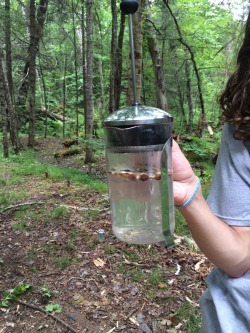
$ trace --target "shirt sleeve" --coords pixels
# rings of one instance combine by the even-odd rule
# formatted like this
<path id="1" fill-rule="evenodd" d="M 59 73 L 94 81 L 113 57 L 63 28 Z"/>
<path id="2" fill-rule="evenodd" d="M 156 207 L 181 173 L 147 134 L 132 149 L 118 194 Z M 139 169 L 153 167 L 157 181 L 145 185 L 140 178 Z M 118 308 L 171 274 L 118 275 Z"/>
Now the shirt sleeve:
<path id="1" fill-rule="evenodd" d="M 222 135 L 221 145 L 215 169 L 213 180 L 207 200 L 209 206 L 216 216 L 229 225 L 238 226 L 250 226 L 250 155 L 247 148 L 242 141 L 235 140 L 233 136 L 234 129 L 230 124 L 225 124 L 223 128 Z"/>

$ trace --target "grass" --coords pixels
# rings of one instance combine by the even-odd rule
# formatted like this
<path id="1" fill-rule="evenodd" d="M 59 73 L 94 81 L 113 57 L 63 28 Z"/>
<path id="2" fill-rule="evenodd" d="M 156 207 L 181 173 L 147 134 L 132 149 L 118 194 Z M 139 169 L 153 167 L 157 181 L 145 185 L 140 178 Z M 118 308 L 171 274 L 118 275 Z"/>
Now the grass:
<path id="1" fill-rule="evenodd" d="M 45 174 L 49 174 L 50 179 L 55 180 L 53 181 L 68 180 L 76 183 L 80 183 L 89 188 L 94 189 L 102 193 L 107 193 L 107 185 L 105 182 L 94 179 L 90 177 L 83 172 L 75 169 L 67 168 L 63 168 L 38 161 L 33 150 L 29 149 L 23 151 L 18 155 L 11 156 L 7 159 L 0 158 L 1 175 L 0 182 L 1 182 L 7 185 L 15 185 L 23 182 L 26 177 L 35 176 L 41 176 Z M 6 178 L 6 174 L 8 175 Z"/>
<path id="2" fill-rule="evenodd" d="M 0 207 L 2 208 L 9 205 L 13 204 L 13 202 L 17 202 L 18 200 L 23 199 L 28 196 L 28 192 L 23 190 L 19 190 L 17 193 L 15 190 L 11 191 L 12 190 L 7 191 L 5 190 L 1 190 L 0 193 Z"/>
<path id="3" fill-rule="evenodd" d="M 186 322 L 187 329 L 187 333 L 199 333 L 200 331 L 201 318 L 197 308 L 193 307 L 188 301 L 185 301 L 179 309 L 176 314 L 177 317 L 180 317 L 180 319 L 184 319 Z"/>
<path id="4" fill-rule="evenodd" d="M 37 207 L 35 210 L 31 209 L 30 205 L 20 207 L 19 210 L 14 213 L 14 217 L 19 220 L 18 223 L 14 224 L 13 229 L 16 230 L 22 231 L 29 230 L 31 230 L 31 224 L 26 221 L 31 221 L 34 223 L 40 223 L 38 222 L 47 223 L 51 223 L 54 219 L 55 221 L 61 218 L 68 218 L 69 214 L 69 210 L 66 207 L 62 206 L 56 206 L 53 210 L 49 210 L 46 208 L 41 207 Z M 30 229 L 27 228 L 29 225 Z M 21 227 L 23 224 L 23 228 Z"/>
<path id="5" fill-rule="evenodd" d="M 164 274 L 164 270 L 163 272 L 162 268 L 158 267 L 156 269 L 152 269 L 151 272 L 150 278 L 149 279 L 149 283 L 154 286 L 158 286 L 163 280 Z"/>
<path id="6" fill-rule="evenodd" d="M 57 264 L 59 267 L 59 268 L 63 269 L 69 266 L 77 263 L 77 261 L 74 257 L 73 259 L 69 258 L 66 256 L 62 256 L 55 259 L 55 260 Z"/>
<path id="7" fill-rule="evenodd" d="M 19 221 L 12 225 L 13 230 L 16 231 L 22 232 L 26 231 L 30 231 L 32 228 L 33 227 L 29 224 L 23 221 Z"/>

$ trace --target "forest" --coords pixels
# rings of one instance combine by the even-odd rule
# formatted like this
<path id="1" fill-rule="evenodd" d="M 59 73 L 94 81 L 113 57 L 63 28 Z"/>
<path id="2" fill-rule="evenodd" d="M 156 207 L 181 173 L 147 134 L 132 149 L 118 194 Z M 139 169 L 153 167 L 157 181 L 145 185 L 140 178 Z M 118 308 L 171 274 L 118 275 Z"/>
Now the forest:
<path id="1" fill-rule="evenodd" d="M 130 244 L 115 237 L 112 227 L 107 181 L 103 122 L 115 111 L 132 105 L 136 99 L 142 106 L 154 107 L 167 112 L 173 117 L 172 134 L 181 146 L 201 181 L 204 197 L 208 194 L 220 141 L 221 126 L 220 111 L 217 100 L 236 64 L 236 56 L 250 5 L 246 0 L 138 0 L 138 9 L 132 16 L 134 51 L 131 55 L 130 17 L 122 12 L 120 6 L 126 2 L 137 3 L 133 0 L 0 0 L 0 180 L 0 332 L 85 333 L 199 333 L 200 329 L 199 297 L 206 288 L 206 277 L 214 266 L 199 250 L 181 214 L 176 210 L 175 214 L 174 246 L 168 247 L 158 244 Z M 143 193 L 135 201 L 145 204 Z"/>
<path id="2" fill-rule="evenodd" d="M 115 0 L 102 2 L 87 0 L 40 1 L 2 0 L 0 11 L 2 26 L 0 37 L 1 42 L 0 46 L 1 122 L 4 152 L 8 155 L 8 135 L 16 153 L 20 150 L 19 136 L 28 136 L 28 146 L 34 147 L 36 137 L 82 137 L 89 140 L 98 132 L 101 136 L 102 121 L 108 114 L 132 103 L 133 95 L 131 72 L 128 24 L 127 16 L 120 9 L 120 2 Z M 240 41 L 244 20 L 249 4 L 245 1 L 218 1 L 204 0 L 190 1 L 140 0 L 138 10 L 133 16 L 135 66 L 137 90 L 137 99 L 141 104 L 156 107 L 169 112 L 174 118 L 174 131 L 182 134 L 187 133 L 202 137 L 205 131 L 215 132 L 219 126 L 220 113 L 217 103 L 217 98 L 235 64 L 235 54 Z M 91 154 L 85 159 L 91 161 Z"/>

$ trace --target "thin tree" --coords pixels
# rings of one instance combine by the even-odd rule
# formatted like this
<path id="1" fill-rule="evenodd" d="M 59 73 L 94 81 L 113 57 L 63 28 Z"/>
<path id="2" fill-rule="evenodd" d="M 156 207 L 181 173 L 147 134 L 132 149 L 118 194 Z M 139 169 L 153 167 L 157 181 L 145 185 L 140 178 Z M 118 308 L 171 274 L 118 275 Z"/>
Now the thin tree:
<path id="1" fill-rule="evenodd" d="M 20 141 L 18 135 L 18 128 L 16 111 L 15 107 L 13 89 L 12 66 L 12 56 L 11 33 L 11 29 L 10 6 L 10 0 L 5 0 L 5 29 L 4 27 L 5 35 L 5 46 L 6 50 L 5 54 L 6 64 L 6 73 L 5 94 L 8 94 L 8 103 L 6 104 L 7 108 L 5 111 L 6 113 L 6 120 L 8 123 L 7 129 L 8 127 L 10 131 L 10 137 L 12 145 L 16 154 L 20 152 Z M 4 69 L 4 62 L 2 62 L 3 67 Z"/>
<path id="2" fill-rule="evenodd" d="M 75 81 L 75 93 L 76 103 L 75 107 L 76 113 L 76 125 L 75 132 L 77 139 L 79 135 L 79 104 L 78 83 L 78 73 L 77 54 L 77 40 L 76 35 L 75 16 L 75 12 L 77 12 L 77 7 L 72 0 L 71 4 L 72 12 L 73 30 L 73 39 L 74 57 L 74 63 Z"/>
<path id="3" fill-rule="evenodd" d="M 46 17 L 47 9 L 49 0 L 40 0 L 38 5 L 36 7 L 36 1 L 32 0 L 30 2 L 30 9 L 34 7 L 35 9 L 35 13 L 31 13 L 33 22 L 31 27 L 31 23 L 29 20 L 29 29 L 30 39 L 28 48 L 28 52 L 25 64 L 23 70 L 23 77 L 20 85 L 18 90 L 17 106 L 18 104 L 19 127 L 22 127 L 27 121 L 28 117 L 25 109 L 30 86 L 33 79 L 30 81 L 30 49 L 33 57 L 33 53 L 34 51 L 36 56 L 39 46 Z M 32 29 L 32 39 L 31 35 L 30 28 Z M 35 74 L 31 72 L 33 76 Z"/>
<path id="4" fill-rule="evenodd" d="M 3 151 L 3 155 L 6 159 L 7 158 L 9 157 L 9 153 L 8 134 L 8 128 L 7 111 L 5 95 L 5 86 L 4 82 L 5 80 L 4 76 L 3 61 L 3 54 L 1 44 L 0 45 L 0 113 L 2 116 L 2 137 Z"/>
<path id="5" fill-rule="evenodd" d="M 5 0 L 5 25 L 4 29 L 5 33 L 5 38 L 6 58 L 6 62 L 7 76 L 8 80 L 9 88 L 12 98 L 13 98 L 13 87 L 12 68 L 12 56 L 11 37 L 11 27 L 10 8 L 10 0 Z"/>
<path id="6" fill-rule="evenodd" d="M 111 58 L 110 75 L 110 79 L 109 106 L 109 112 L 111 113 L 115 111 L 116 109 L 115 100 L 116 102 L 116 86 L 115 77 L 117 70 L 117 60 L 118 60 L 116 56 L 117 54 L 117 17 L 116 0 L 111 0 L 112 21 L 112 25 L 111 44 Z"/>
<path id="7" fill-rule="evenodd" d="M 136 101 L 140 103 L 140 99 L 142 86 L 142 46 L 143 42 L 142 33 L 142 1 L 140 0 L 138 2 L 138 8 L 137 12 L 133 15 L 133 29 L 134 47 L 135 69 L 136 74 L 135 72 L 136 80 L 135 78 L 136 90 Z M 134 90 L 133 88 L 134 84 L 132 76 L 131 66 L 131 62 L 128 71 L 128 86 L 126 100 L 127 105 L 129 105 L 133 104 L 134 100 Z M 130 57 L 132 56 L 130 53 Z"/>
<path id="8" fill-rule="evenodd" d="M 149 1 L 145 0 L 145 5 L 147 10 L 146 21 L 146 34 L 148 47 L 151 57 L 154 71 L 156 87 L 156 93 L 157 107 L 161 109 L 166 111 L 168 110 L 168 106 L 166 94 L 166 87 L 164 71 L 163 61 L 161 52 L 159 47 L 157 44 L 157 40 L 156 36 L 158 32 L 152 19 L 150 12 L 151 7 Z"/>
<path id="9" fill-rule="evenodd" d="M 35 103 L 36 87 L 36 54 L 37 50 L 36 39 L 36 13 L 35 0 L 30 0 L 29 15 L 30 20 L 29 29 L 30 34 L 29 51 L 29 107 L 29 123 L 28 142 L 28 146 L 34 147 L 35 143 L 35 119 L 36 115 L 35 111 L 36 101 Z"/>
<path id="10" fill-rule="evenodd" d="M 200 138 L 202 136 L 204 125 L 206 122 L 206 116 L 205 112 L 204 101 L 202 91 L 202 87 L 201 80 L 196 62 L 194 53 L 192 50 L 191 46 L 184 40 L 178 21 L 169 5 L 168 0 L 163 0 L 163 1 L 167 8 L 170 14 L 174 21 L 177 31 L 179 37 L 179 41 L 186 49 L 189 54 L 193 67 L 197 81 L 199 99 L 200 103 L 201 112 L 199 121 L 197 129 L 197 134 Z"/>
<path id="11" fill-rule="evenodd" d="M 118 30 L 118 24 L 116 4 L 116 0 L 111 0 L 112 18 L 112 26 L 111 49 L 111 57 L 110 80 L 110 91 L 109 108 L 109 112 L 112 113 L 120 107 L 121 84 L 122 70 L 122 57 L 123 41 L 125 26 L 125 15 L 122 11 L 120 17 L 120 22 L 119 33 Z"/>
<path id="12" fill-rule="evenodd" d="M 85 99 L 86 97 L 85 106 L 86 110 L 85 111 L 85 137 L 89 142 L 93 136 L 93 114 L 94 110 L 93 99 L 93 81 L 92 77 L 93 73 L 92 74 L 93 62 L 93 44 L 92 40 L 93 34 L 93 26 L 92 28 L 93 20 L 93 16 L 92 12 L 93 0 L 86 0 L 86 72 L 85 81 L 86 81 L 85 88 Z M 93 150 L 90 145 L 87 144 L 87 147 L 85 151 L 86 155 L 85 156 L 85 163 L 91 163 L 93 160 Z"/>

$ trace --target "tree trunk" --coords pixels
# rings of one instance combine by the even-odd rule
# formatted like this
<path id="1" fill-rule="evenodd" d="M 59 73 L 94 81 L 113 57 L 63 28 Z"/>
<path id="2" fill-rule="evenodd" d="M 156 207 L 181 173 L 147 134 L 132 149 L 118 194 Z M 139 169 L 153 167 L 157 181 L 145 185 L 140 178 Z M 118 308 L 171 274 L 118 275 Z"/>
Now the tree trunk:
<path id="1" fill-rule="evenodd" d="M 19 89 L 17 102 L 19 119 L 19 127 L 22 127 L 27 121 L 28 117 L 26 111 L 25 113 L 26 103 L 30 86 L 30 81 L 29 77 L 30 73 L 30 51 L 31 45 L 28 45 L 28 54 L 26 62 L 24 66 L 23 73 L 23 77 Z M 40 0 L 38 6 L 35 5 L 37 8 L 36 14 L 32 14 L 35 16 L 35 20 L 36 26 L 35 25 L 36 32 L 34 38 L 32 38 L 32 44 L 33 42 L 32 48 L 37 52 L 39 48 L 39 43 L 41 39 L 43 29 L 49 0 Z M 31 43 L 31 38 L 29 42 Z"/>
<path id="2" fill-rule="evenodd" d="M 86 119 L 85 117 L 86 129 L 85 136 L 87 140 L 92 139 L 93 135 L 93 82 L 92 78 L 93 50 L 92 40 L 93 34 L 92 23 L 93 25 L 92 16 L 92 12 L 93 0 L 86 0 L 86 58 L 86 78 L 85 76 L 86 84 Z M 93 160 L 93 150 L 91 147 L 87 147 L 86 150 L 85 163 L 91 163 Z"/>
<path id="3" fill-rule="evenodd" d="M 127 92 L 126 101 L 127 105 L 129 105 L 133 104 L 134 100 L 135 98 L 137 103 L 140 103 L 141 90 L 142 86 L 142 79 L 141 81 L 142 73 L 142 7 L 141 0 L 139 0 L 138 3 L 138 8 L 137 12 L 133 15 L 133 26 L 134 46 L 135 67 L 136 85 L 136 98 L 135 97 L 134 99 L 134 90 L 133 88 L 134 84 L 132 76 L 131 63 L 130 61 L 130 63 L 128 75 L 128 88 Z M 131 59 L 131 55 L 130 53 L 130 57 Z"/>
<path id="4" fill-rule="evenodd" d="M 62 104 L 63 110 L 62 108 L 63 114 L 62 118 L 63 126 L 63 138 L 65 138 L 65 128 L 66 126 L 65 121 L 66 113 L 65 115 L 66 107 L 66 74 L 67 66 L 66 53 L 64 57 L 63 71 L 63 75 L 62 90 Z"/>
<path id="5" fill-rule="evenodd" d="M 82 14 L 81 27 L 81 31 L 79 31 L 79 35 L 81 32 L 80 40 L 81 44 L 82 56 L 82 62 L 83 74 L 82 72 L 83 80 L 83 95 L 84 115 L 84 126 L 85 136 L 86 134 L 86 120 L 87 116 L 86 112 L 87 108 L 86 103 L 87 98 L 86 95 L 86 79 L 87 75 L 86 58 L 86 51 L 85 42 L 86 44 L 85 38 L 86 34 L 85 23 L 85 0 L 82 0 Z"/>
<path id="6" fill-rule="evenodd" d="M 126 18 L 125 14 L 121 12 L 120 23 L 119 33 L 118 38 L 117 50 L 116 54 L 117 58 L 117 70 L 115 78 L 117 90 L 116 100 L 115 101 L 115 105 L 116 109 L 119 109 L 120 105 L 121 88 L 122 70 L 122 56 L 123 42 L 125 26 L 125 18 Z"/>
<path id="7" fill-rule="evenodd" d="M 0 41 L 0 66 L 2 81 L 2 87 L 4 99 L 4 105 L 3 116 L 4 118 L 7 122 L 6 129 L 4 129 L 5 131 L 8 127 L 10 127 L 11 139 L 15 154 L 18 154 L 20 150 L 20 141 L 18 136 L 16 115 L 14 106 L 12 102 L 11 95 L 9 89 L 7 76 L 6 69 L 4 65 L 2 45 Z"/>
<path id="8" fill-rule="evenodd" d="M 2 63 L 2 58 L 0 53 L 0 113 L 2 116 L 2 139 L 3 151 L 3 155 L 6 159 L 7 158 L 9 157 L 8 138 L 8 128 L 7 111 L 5 98 L 4 79 L 4 73 Z"/>
<path id="9" fill-rule="evenodd" d="M 156 42 L 155 33 L 155 32 L 152 27 L 152 21 L 150 13 L 150 5 L 148 0 L 145 1 L 147 12 L 147 23 L 146 28 L 148 48 L 151 56 L 155 77 L 156 89 L 156 93 L 157 107 L 165 111 L 169 110 L 168 109 L 167 99 L 166 94 L 166 89 L 164 73 L 164 69 L 162 57 L 160 50 Z"/>
<path id="10" fill-rule="evenodd" d="M 78 87 L 78 75 L 77 56 L 77 44 L 75 20 L 75 12 L 77 12 L 77 7 L 75 6 L 73 0 L 71 4 L 72 8 L 73 27 L 73 34 L 74 60 L 75 81 L 75 95 L 76 101 L 75 105 L 76 115 L 76 125 L 75 132 L 77 139 L 79 135 L 79 112 L 78 107 L 79 102 Z"/>
<path id="11" fill-rule="evenodd" d="M 117 31 L 118 27 L 117 21 L 116 0 L 112 0 L 112 29 L 111 52 L 111 59 L 110 82 L 110 95 L 109 112 L 111 113 L 119 109 L 120 105 L 121 88 L 122 66 L 122 57 L 123 41 L 125 26 L 125 20 L 126 16 L 122 11 L 121 13 L 120 20 L 119 35 Z"/>
<path id="12" fill-rule="evenodd" d="M 47 138 L 48 126 L 48 117 L 47 112 L 49 112 L 47 97 L 47 91 L 44 77 L 43 72 L 43 70 L 40 61 L 40 56 L 39 59 L 39 73 L 42 84 L 43 98 L 45 114 L 44 129 L 44 138 Z"/>
<path id="13" fill-rule="evenodd" d="M 110 82 L 109 103 L 109 113 L 111 113 L 115 111 L 116 110 L 116 106 L 117 92 L 115 78 L 117 71 L 117 62 L 118 60 L 116 54 L 117 56 L 117 15 L 116 4 L 116 0 L 111 0 L 112 20 L 112 27 L 111 48 L 111 56 L 110 77 Z"/>
<path id="14" fill-rule="evenodd" d="M 13 99 L 13 88 L 12 69 L 12 56 L 11 37 L 11 28 L 10 9 L 10 0 L 5 0 L 5 26 L 4 30 L 5 30 L 6 58 L 6 62 L 7 76 L 9 87 L 10 93 L 12 97 L 12 101 Z"/>
<path id="15" fill-rule="evenodd" d="M 36 103 L 35 99 L 36 87 L 36 57 L 37 47 L 36 42 L 37 36 L 36 19 L 35 0 L 30 0 L 30 24 L 29 29 L 30 33 L 29 52 L 29 125 L 28 142 L 28 146 L 34 147 L 35 143 L 35 111 Z"/>
<path id="16" fill-rule="evenodd" d="M 10 8 L 10 0 L 5 0 L 5 32 L 6 54 L 6 71 L 4 67 L 2 49 L 2 45 L 0 46 L 1 50 L 0 49 L 2 60 L 2 66 L 4 82 L 5 82 L 5 93 L 7 104 L 6 102 L 7 109 L 5 110 L 6 114 L 6 120 L 8 123 L 6 130 L 9 128 L 10 130 L 10 137 L 12 145 L 16 154 L 18 154 L 20 150 L 20 141 L 18 135 L 18 129 L 17 118 L 14 100 L 13 90 L 12 67 L 12 62 L 11 31 Z M 6 72 L 6 79 L 4 76 Z"/>
<path id="17" fill-rule="evenodd" d="M 187 60 L 185 62 L 186 84 L 186 92 L 188 107 L 189 112 L 188 123 L 188 131 L 191 132 L 193 131 L 193 116 L 194 118 L 193 110 L 192 91 L 191 85 L 190 68 L 190 62 L 191 61 Z"/>

